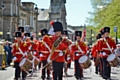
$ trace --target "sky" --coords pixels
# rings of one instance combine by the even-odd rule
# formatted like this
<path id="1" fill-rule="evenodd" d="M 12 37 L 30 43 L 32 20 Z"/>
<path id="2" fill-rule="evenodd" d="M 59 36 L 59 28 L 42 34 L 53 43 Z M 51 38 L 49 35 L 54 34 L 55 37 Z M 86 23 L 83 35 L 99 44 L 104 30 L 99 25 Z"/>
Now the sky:
<path id="1" fill-rule="evenodd" d="M 91 0 L 66 0 L 66 6 L 67 14 L 66 18 L 67 22 L 68 25 L 77 26 L 83 25 L 86 24 L 86 18 L 90 16 L 88 13 L 88 12 L 92 11 L 92 7 L 90 1 Z M 33 2 L 36 4 L 38 4 L 36 5 L 40 8 L 43 8 L 48 9 L 50 5 L 50 0 L 20 0 L 23 2 L 28 2 L 26 1 Z"/>

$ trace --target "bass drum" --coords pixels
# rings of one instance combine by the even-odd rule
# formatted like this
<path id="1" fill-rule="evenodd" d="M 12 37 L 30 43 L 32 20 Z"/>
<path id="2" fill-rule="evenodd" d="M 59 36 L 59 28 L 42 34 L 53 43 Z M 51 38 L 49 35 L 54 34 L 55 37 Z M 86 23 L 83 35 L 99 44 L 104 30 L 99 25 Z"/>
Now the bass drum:
<path id="1" fill-rule="evenodd" d="M 27 58 L 23 58 L 21 62 L 19 64 L 20 68 L 24 71 L 26 72 L 30 69 L 32 68 L 32 62 L 30 62 Z"/>
<path id="2" fill-rule="evenodd" d="M 110 54 L 107 58 L 108 63 L 109 61 L 110 66 L 115 67 L 120 63 L 120 62 L 119 58 L 114 54 Z"/>
<path id="3" fill-rule="evenodd" d="M 91 66 L 91 62 L 89 58 L 87 57 L 89 56 L 85 56 L 85 55 L 81 57 L 80 57 L 78 61 L 83 69 L 86 69 L 90 67 Z"/>

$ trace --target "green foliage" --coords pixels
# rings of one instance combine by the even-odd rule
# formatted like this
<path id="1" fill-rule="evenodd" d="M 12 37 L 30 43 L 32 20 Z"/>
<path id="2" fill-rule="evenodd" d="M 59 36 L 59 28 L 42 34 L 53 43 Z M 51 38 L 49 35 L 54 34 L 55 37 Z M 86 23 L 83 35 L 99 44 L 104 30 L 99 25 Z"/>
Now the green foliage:
<path id="1" fill-rule="evenodd" d="M 115 37 L 114 26 L 117 26 L 118 28 L 118 36 L 120 39 L 120 0 L 112 0 L 112 2 L 105 6 L 104 5 L 102 9 L 97 9 L 96 7 L 97 11 L 96 9 L 92 14 L 92 17 L 88 18 L 88 22 L 92 24 L 94 24 L 95 28 L 96 26 L 95 30 L 97 31 L 106 26 L 109 26 L 111 28 L 111 32 L 110 36 Z M 93 2 L 94 4 L 91 5 L 96 6 L 103 3 L 100 2 L 100 0 L 92 0 L 91 0 L 92 4 Z M 95 1 L 97 2 L 95 3 L 94 1 Z M 104 0 L 101 0 L 102 1 Z"/>

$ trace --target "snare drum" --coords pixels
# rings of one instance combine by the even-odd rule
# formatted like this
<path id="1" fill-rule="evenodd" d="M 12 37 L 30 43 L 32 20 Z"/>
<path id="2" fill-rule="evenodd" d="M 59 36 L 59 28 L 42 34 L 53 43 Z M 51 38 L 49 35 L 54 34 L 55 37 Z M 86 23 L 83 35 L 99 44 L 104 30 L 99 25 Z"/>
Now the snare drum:
<path id="1" fill-rule="evenodd" d="M 32 64 L 27 58 L 23 58 L 21 62 L 19 64 L 20 68 L 25 71 L 27 71 L 32 68 Z"/>
<path id="2" fill-rule="evenodd" d="M 27 57 L 29 60 L 33 60 L 33 56 L 32 53 L 28 53 L 27 56 Z"/>
<path id="3" fill-rule="evenodd" d="M 115 67 L 119 64 L 120 60 L 118 58 L 115 54 L 110 54 L 107 58 L 108 63 L 109 61 L 110 66 Z"/>
<path id="4" fill-rule="evenodd" d="M 85 55 L 81 57 L 80 57 L 78 61 L 80 64 L 82 68 L 86 69 L 90 67 L 91 66 L 91 62 L 89 58 L 87 57 L 89 56 L 85 56 Z"/>

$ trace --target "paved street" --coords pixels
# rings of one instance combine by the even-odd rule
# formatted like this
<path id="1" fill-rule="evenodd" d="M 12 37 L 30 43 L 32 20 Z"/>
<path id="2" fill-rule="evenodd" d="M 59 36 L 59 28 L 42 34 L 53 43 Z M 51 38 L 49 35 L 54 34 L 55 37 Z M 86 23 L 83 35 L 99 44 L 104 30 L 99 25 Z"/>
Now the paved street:
<path id="1" fill-rule="evenodd" d="M 94 72 L 94 66 L 93 65 L 88 69 L 84 70 L 84 80 L 105 80 L 103 79 L 98 75 L 97 76 Z M 8 67 L 7 70 L 2 71 L 1 69 L 0 72 L 0 77 L 1 75 L 0 80 L 13 80 L 14 75 L 13 77 L 14 73 L 14 68 L 10 67 Z M 111 76 L 112 80 L 120 80 L 120 68 L 112 68 L 112 78 Z M 42 80 L 40 77 L 40 71 L 38 71 L 32 75 L 34 76 L 32 77 L 27 77 L 27 79 L 25 80 Z M 74 75 L 73 63 L 72 62 L 72 67 L 73 68 L 69 69 L 68 74 L 71 75 L 73 76 L 71 77 L 64 77 L 64 79 L 62 80 L 76 80 L 73 75 Z"/>

